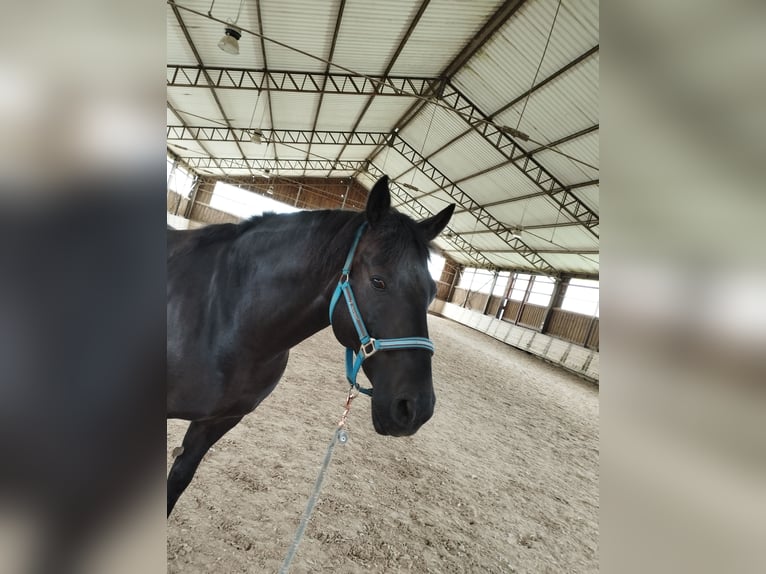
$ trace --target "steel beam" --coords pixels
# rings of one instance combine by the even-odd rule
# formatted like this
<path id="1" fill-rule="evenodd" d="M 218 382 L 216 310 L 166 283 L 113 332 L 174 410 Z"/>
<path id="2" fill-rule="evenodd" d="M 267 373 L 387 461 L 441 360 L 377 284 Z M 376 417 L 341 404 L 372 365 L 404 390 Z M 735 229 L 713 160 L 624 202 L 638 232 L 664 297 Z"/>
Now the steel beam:
<path id="1" fill-rule="evenodd" d="M 529 249 L 529 252 L 553 254 L 594 255 L 599 255 L 599 249 L 575 249 L 571 250 L 565 249 Z M 483 249 L 483 253 L 520 253 L 522 252 L 512 249 Z M 456 251 L 452 249 L 443 250 L 447 252 Z"/>
<path id="2" fill-rule="evenodd" d="M 441 84 L 441 78 L 343 74 L 335 73 L 285 71 L 257 69 L 173 65 L 167 65 L 167 86 L 173 87 L 243 89 L 311 93 L 402 96 L 407 97 L 431 95 Z"/>
<path id="3" fill-rule="evenodd" d="M 289 159 L 284 159 L 228 158 L 194 157 L 181 157 L 180 159 L 192 168 L 199 169 L 253 169 L 261 171 L 268 170 L 274 171 L 281 169 L 285 170 L 338 171 L 353 171 L 365 162 L 361 160 L 349 160 Z"/>
<path id="4" fill-rule="evenodd" d="M 389 138 L 391 134 L 380 132 L 361 132 L 357 133 L 333 131 L 287 130 L 262 129 L 262 141 L 272 143 L 299 144 L 366 145 L 377 145 L 383 143 Z M 236 141 L 250 143 L 251 130 L 247 128 L 231 128 L 223 126 L 202 126 L 168 125 L 166 131 L 166 139 L 171 140 L 232 142 Z"/>
<path id="5" fill-rule="evenodd" d="M 522 230 L 549 229 L 551 228 L 566 227 L 577 226 L 581 225 L 577 222 L 567 221 L 561 221 L 561 222 L 546 224 L 538 224 L 534 225 L 524 226 Z M 485 230 L 481 230 L 469 231 L 461 232 L 461 235 L 473 235 L 493 233 L 488 229 Z"/>

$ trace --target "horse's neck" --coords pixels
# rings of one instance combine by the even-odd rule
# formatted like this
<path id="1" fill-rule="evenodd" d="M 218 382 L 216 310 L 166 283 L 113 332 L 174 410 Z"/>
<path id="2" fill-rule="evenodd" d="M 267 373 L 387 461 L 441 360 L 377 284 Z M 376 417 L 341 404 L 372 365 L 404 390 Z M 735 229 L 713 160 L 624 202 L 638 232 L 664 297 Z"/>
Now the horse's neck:
<path id="1" fill-rule="evenodd" d="M 251 328 L 262 343 L 282 347 L 286 350 L 329 325 L 328 313 L 330 300 L 356 229 L 352 223 L 354 214 L 349 212 L 348 217 L 335 222 L 340 227 L 330 228 L 323 225 L 310 225 L 299 233 L 287 229 L 274 231 L 270 244 L 289 245 L 289 249 L 256 249 L 255 259 L 257 266 L 270 271 L 259 275 L 255 296 L 257 301 L 253 312 Z"/>

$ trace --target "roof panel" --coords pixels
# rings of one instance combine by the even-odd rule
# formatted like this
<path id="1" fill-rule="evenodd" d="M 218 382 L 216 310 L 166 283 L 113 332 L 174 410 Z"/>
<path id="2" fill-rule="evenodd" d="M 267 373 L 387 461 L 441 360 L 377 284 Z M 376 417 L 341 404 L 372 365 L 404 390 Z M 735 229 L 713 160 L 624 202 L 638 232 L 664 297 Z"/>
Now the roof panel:
<path id="1" fill-rule="evenodd" d="M 369 97 L 365 95 L 341 94 L 325 94 L 322 100 L 317 126 L 317 130 L 338 131 L 350 131 Z"/>
<path id="2" fill-rule="evenodd" d="M 418 3 L 407 0 L 389 0 L 383 3 L 376 0 L 357 0 L 346 3 L 336 45 L 333 63 L 355 71 L 375 75 L 383 73 L 405 33 L 411 20 L 417 11 Z"/>
<path id="3" fill-rule="evenodd" d="M 599 213 L 599 185 L 589 186 L 590 187 L 579 188 L 571 192 L 597 214 Z"/>
<path id="4" fill-rule="evenodd" d="M 217 45 L 224 35 L 224 25 L 202 16 L 197 15 L 179 8 L 178 11 L 196 48 L 202 59 L 202 64 L 206 66 L 225 66 L 241 68 L 264 68 L 259 39 L 244 31 L 239 42 L 239 55 L 233 55 L 222 51 Z M 216 0 L 212 13 L 214 17 L 232 22 L 236 18 L 240 2 L 233 0 Z M 236 25 L 244 29 L 258 31 L 258 24 L 255 3 L 244 2 L 242 6 L 242 11 Z M 206 14 L 210 8 L 210 4 L 202 0 L 187 0 L 183 5 Z"/>
<path id="5" fill-rule="evenodd" d="M 408 169 L 411 164 L 407 159 L 398 152 L 387 145 L 372 161 L 382 172 L 391 176 L 395 176 L 395 174 L 399 174 Z"/>
<path id="6" fill-rule="evenodd" d="M 470 178 L 458 185 L 479 202 L 479 197 L 490 203 L 537 193 L 541 191 L 539 187 L 516 166 L 507 162 L 503 165 L 476 177 Z"/>
<path id="7" fill-rule="evenodd" d="M 408 164 L 405 172 L 400 174 L 392 174 L 396 181 L 416 188 L 413 192 L 420 196 L 420 195 L 434 191 L 437 187 L 435 183 L 419 169 L 413 167 L 411 163 Z"/>
<path id="8" fill-rule="evenodd" d="M 418 202 L 434 214 L 442 210 L 455 201 L 451 201 L 443 192 L 427 196 L 418 198 Z"/>
<path id="9" fill-rule="evenodd" d="M 504 158 L 500 152 L 486 142 L 484 138 L 475 131 L 471 131 L 437 154 L 431 157 L 429 161 L 453 181 L 462 177 L 468 176 L 484 169 L 492 167 L 503 161 Z"/>
<path id="10" fill-rule="evenodd" d="M 475 0 L 468 2 L 461 0 L 431 0 L 392 70 L 392 74 L 423 76 L 438 76 L 454 58 L 462 48 L 480 29 L 501 4 L 500 0 Z"/>
<path id="11" fill-rule="evenodd" d="M 276 155 L 281 159 L 298 159 L 302 160 L 307 158 L 308 144 L 274 144 L 271 148 L 273 151 L 276 146 Z M 321 159 L 316 157 L 315 157 L 313 155 L 311 159 Z M 271 157 L 272 153 L 268 155 Z"/>
<path id="12" fill-rule="evenodd" d="M 459 187 L 475 200 L 483 205 L 539 192 L 539 188 L 517 168 L 509 163 L 504 166 L 477 177 L 471 178 L 459 183 Z"/>
<path id="13" fill-rule="evenodd" d="M 268 128 L 270 121 L 268 111 L 268 99 L 264 91 L 258 97 L 258 92 L 253 90 L 223 89 L 216 89 L 216 93 L 232 126 L 238 128 Z"/>
<path id="14" fill-rule="evenodd" d="M 572 221 L 570 217 L 559 209 L 547 196 L 538 196 L 528 199 L 491 206 L 486 208 L 496 219 L 507 226 L 518 226 L 541 225 Z"/>
<path id="15" fill-rule="evenodd" d="M 181 87 L 167 87 L 167 99 L 185 123 L 190 126 L 208 126 L 212 124 L 217 125 L 225 125 L 221 112 L 212 95 L 211 91 L 207 89 L 193 89 Z"/>
<path id="16" fill-rule="evenodd" d="M 522 255 L 515 253 L 486 253 L 485 256 L 497 266 L 502 269 L 532 269 L 531 265 Z"/>
<path id="17" fill-rule="evenodd" d="M 271 101 L 273 113 L 274 125 L 275 129 L 309 129 L 312 124 L 315 111 L 319 96 L 317 93 L 271 92 Z"/>
<path id="18" fill-rule="evenodd" d="M 170 140 L 166 143 L 178 156 L 185 157 L 208 157 L 208 153 L 195 141 L 189 141 L 181 142 Z"/>
<path id="19" fill-rule="evenodd" d="M 546 261 L 555 268 L 570 273 L 578 273 L 592 275 L 599 275 L 599 255 L 590 254 L 586 255 L 560 254 L 544 254 Z"/>
<path id="20" fill-rule="evenodd" d="M 516 127 L 529 135 L 532 139 L 543 142 L 552 141 L 592 126 L 599 122 L 599 60 L 598 55 L 564 73 L 532 94 L 527 103 L 523 100 L 496 118 L 497 123 Z"/>
<path id="21" fill-rule="evenodd" d="M 328 59 L 337 13 L 337 2 L 317 2 L 313 0 L 292 0 L 288 2 L 261 2 L 261 12 L 263 23 L 263 32 L 266 37 L 279 41 L 320 58 Z M 278 70 L 295 70 L 317 72 L 324 72 L 326 63 L 280 46 L 271 42 L 265 41 L 266 59 L 269 69 Z"/>
<path id="22" fill-rule="evenodd" d="M 542 249 L 554 249 L 558 248 L 573 249 L 598 249 L 598 240 L 583 227 L 578 225 L 553 228 L 525 230 L 522 233 L 522 238 L 530 247 Z"/>
<path id="23" fill-rule="evenodd" d="M 235 142 L 229 142 L 209 141 L 205 142 L 205 146 L 215 158 L 241 158 L 242 156 Z"/>
<path id="24" fill-rule="evenodd" d="M 459 116 L 450 110 L 428 103 L 400 133 L 401 137 L 424 156 L 429 156 L 437 150 L 466 131 L 468 127 L 467 123 Z"/>
<path id="25" fill-rule="evenodd" d="M 570 185 L 599 178 L 599 172 L 587 166 L 572 160 L 554 151 L 545 149 L 534 156 L 534 157 L 564 184 Z M 595 166 L 599 166 L 599 132 L 593 132 L 574 140 L 559 145 L 554 149 Z"/>
<path id="26" fill-rule="evenodd" d="M 197 61 L 183 33 L 170 5 L 168 3 L 166 13 L 166 61 L 169 64 L 182 65 L 196 65 Z"/>
<path id="27" fill-rule="evenodd" d="M 312 144 L 310 148 L 311 154 L 311 159 L 326 159 L 335 160 L 343 148 L 342 145 Z M 347 158 L 345 159 L 361 159 L 357 157 Z M 354 148 L 358 146 L 347 146 L 350 148 Z M 304 146 L 307 151 L 309 146 Z"/>
<path id="28" fill-rule="evenodd" d="M 557 0 L 538 0 L 533 2 L 526 2 L 519 10 L 454 77 L 454 84 L 470 98 L 485 113 L 492 114 L 530 88 L 545 50 L 545 55 L 535 84 L 572 61 L 598 43 L 597 16 L 595 27 L 591 19 L 593 13 L 598 14 L 598 0 L 585 0 L 566 7 L 562 4 L 547 50 L 545 46 L 557 4 Z"/>
<path id="29" fill-rule="evenodd" d="M 398 96 L 385 96 L 377 95 L 373 100 L 363 117 L 357 128 L 357 131 L 388 131 L 392 130 L 397 119 L 400 117 L 411 107 L 415 100 L 414 98 Z"/>
<path id="30" fill-rule="evenodd" d="M 373 152 L 376 146 L 360 145 L 348 145 L 340 158 L 344 160 L 365 160 Z"/>

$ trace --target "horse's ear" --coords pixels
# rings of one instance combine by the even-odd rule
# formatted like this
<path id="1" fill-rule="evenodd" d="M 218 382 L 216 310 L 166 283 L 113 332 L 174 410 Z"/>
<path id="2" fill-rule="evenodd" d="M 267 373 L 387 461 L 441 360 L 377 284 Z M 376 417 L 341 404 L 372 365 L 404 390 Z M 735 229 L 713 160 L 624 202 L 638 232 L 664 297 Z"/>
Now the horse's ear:
<path id="1" fill-rule="evenodd" d="M 389 179 L 387 175 L 383 175 L 374 185 L 368 197 L 366 207 L 366 217 L 370 225 L 374 225 L 389 211 L 391 203 L 388 185 Z"/>
<path id="2" fill-rule="evenodd" d="M 423 233 L 427 241 L 430 241 L 437 237 L 441 231 L 445 228 L 453 213 L 455 208 L 455 204 L 451 204 L 435 215 L 417 223 Z"/>

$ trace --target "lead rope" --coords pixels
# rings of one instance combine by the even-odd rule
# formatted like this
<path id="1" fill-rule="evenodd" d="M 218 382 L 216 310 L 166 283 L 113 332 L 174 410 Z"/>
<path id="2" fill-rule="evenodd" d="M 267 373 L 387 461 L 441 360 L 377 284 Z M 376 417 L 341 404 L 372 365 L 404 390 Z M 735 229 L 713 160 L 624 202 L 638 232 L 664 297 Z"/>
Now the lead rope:
<path id="1" fill-rule="evenodd" d="M 347 443 L 348 437 L 345 427 L 353 399 L 358 395 L 353 388 L 349 392 L 346 400 L 344 412 L 334 432 L 328 447 L 318 475 L 297 529 L 292 543 L 279 571 L 279 574 L 287 574 L 291 564 L 295 556 L 314 508 L 318 499 L 335 446 L 339 443 L 343 445 Z"/>

